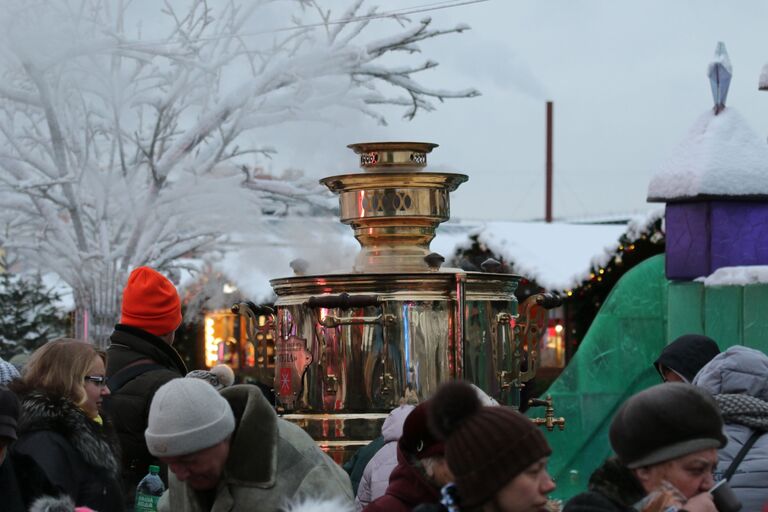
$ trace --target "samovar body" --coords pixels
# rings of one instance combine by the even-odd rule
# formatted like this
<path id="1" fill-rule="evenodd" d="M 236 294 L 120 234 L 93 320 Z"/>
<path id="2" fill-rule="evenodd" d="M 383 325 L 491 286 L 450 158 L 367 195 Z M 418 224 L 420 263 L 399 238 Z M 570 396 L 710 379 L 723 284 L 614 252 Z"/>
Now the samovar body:
<path id="1" fill-rule="evenodd" d="M 432 395 L 440 383 L 457 378 L 466 378 L 501 399 L 498 374 L 511 366 L 509 323 L 496 321 L 500 314 L 516 315 L 517 303 L 513 293 L 517 284 L 516 275 L 466 273 L 453 269 L 445 272 L 389 274 L 358 274 L 298 277 L 273 280 L 272 284 L 278 296 L 276 304 L 276 351 L 278 359 L 275 383 L 275 392 L 283 410 L 295 412 L 353 413 L 387 411 L 401 403 L 420 401 Z M 294 368 L 284 366 L 299 358 L 290 351 L 304 351 L 303 357 L 308 363 L 301 379 L 292 374 Z"/>
<path id="2" fill-rule="evenodd" d="M 381 423 L 393 406 L 427 399 L 443 381 L 460 378 L 471 381 L 502 403 L 515 404 L 517 387 L 509 383 L 519 378 L 521 347 L 514 344 L 517 301 L 514 294 L 519 276 L 442 267 L 443 257 L 428 250 L 437 225 L 450 217 L 449 193 L 467 179 L 466 175 L 425 171 L 426 156 L 436 145 L 421 143 L 370 143 L 349 146 L 359 154 L 363 171 L 320 180 L 340 197 L 340 221 L 350 225 L 362 247 L 352 270 L 311 276 L 311 264 L 296 275 L 270 281 L 277 296 L 269 323 L 275 334 L 274 388 L 279 412 L 299 424 L 338 458 L 379 435 Z"/>

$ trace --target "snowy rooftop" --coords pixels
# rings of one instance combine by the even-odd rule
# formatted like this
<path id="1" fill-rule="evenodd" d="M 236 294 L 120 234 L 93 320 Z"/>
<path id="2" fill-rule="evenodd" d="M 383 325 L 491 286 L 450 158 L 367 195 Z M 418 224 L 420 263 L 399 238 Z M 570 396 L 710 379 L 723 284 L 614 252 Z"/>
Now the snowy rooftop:
<path id="1" fill-rule="evenodd" d="M 671 157 L 651 180 L 648 191 L 648 200 L 658 202 L 686 200 L 699 197 L 768 196 L 768 144 L 749 126 L 744 118 L 733 108 L 727 108 L 718 115 L 709 110 L 700 117 Z"/>
<path id="2" fill-rule="evenodd" d="M 743 286 L 753 284 L 764 284 L 768 283 L 768 266 L 738 266 L 734 267 L 723 267 L 718 269 L 709 276 L 705 278 L 700 278 L 696 281 L 703 281 L 704 285 L 708 287 L 729 286 Z"/>
<path id="3" fill-rule="evenodd" d="M 615 252 L 622 234 L 637 232 L 649 223 L 650 217 L 643 216 L 626 224 L 581 224 L 530 222 L 476 221 L 452 221 L 441 225 L 431 246 L 432 250 L 445 256 L 450 261 L 457 249 L 469 247 L 471 243 L 470 237 L 474 235 L 493 252 L 514 264 L 514 271 L 536 281 L 548 289 L 562 291 L 578 286 L 595 266 L 605 265 Z M 294 275 L 288 263 L 295 258 L 302 258 L 310 262 L 309 274 L 350 271 L 358 247 L 351 230 L 334 219 L 284 219 L 274 221 L 273 230 L 257 244 L 251 244 L 238 251 L 231 251 L 216 267 L 234 281 L 245 296 L 256 302 L 269 302 L 273 297 L 269 279 Z M 660 210 L 651 214 L 657 219 L 661 214 Z"/>
<path id="4" fill-rule="evenodd" d="M 450 258 L 458 247 L 468 247 L 470 243 L 469 236 L 478 234 L 478 240 L 487 246 L 489 250 L 513 264 L 513 270 L 550 290 L 562 291 L 576 287 L 589 275 L 593 267 L 605 265 L 614 254 L 619 244 L 619 237 L 629 230 L 627 224 L 574 224 L 562 223 L 489 221 L 471 224 L 447 224 L 441 228 L 431 246 L 436 251 Z"/>

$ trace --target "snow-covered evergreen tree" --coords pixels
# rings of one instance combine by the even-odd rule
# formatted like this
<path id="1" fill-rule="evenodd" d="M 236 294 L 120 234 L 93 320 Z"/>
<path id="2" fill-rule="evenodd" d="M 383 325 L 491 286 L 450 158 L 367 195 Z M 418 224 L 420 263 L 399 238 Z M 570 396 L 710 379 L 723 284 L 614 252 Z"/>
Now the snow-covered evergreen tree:
<path id="1" fill-rule="evenodd" d="M 7 360 L 19 353 L 30 353 L 46 342 L 66 335 L 66 319 L 54 304 L 61 299 L 56 292 L 45 287 L 39 275 L 25 276 L 9 273 L 0 273 L 0 357 Z"/>
<path id="2" fill-rule="evenodd" d="M 103 343 L 118 317 L 120 290 L 131 268 L 145 264 L 170 272 L 220 245 L 232 226 L 259 220 L 262 198 L 327 207 L 329 202 L 294 183 L 264 178 L 250 171 L 275 149 L 259 143 L 255 129 L 296 120 L 320 120 L 339 109 L 355 109 L 383 123 L 380 105 L 403 106 L 406 118 L 433 108 L 432 100 L 476 96 L 476 90 L 436 90 L 422 86 L 412 76 L 437 65 L 432 60 L 409 62 L 420 41 L 465 30 L 465 25 L 435 30 L 428 18 L 418 21 L 365 6 L 363 0 L 350 0 L 347 10 L 334 13 L 315 0 L 274 1 L 138 0 L 6 0 L 0 13 L 0 218 L 7 236 L 0 236 L 0 244 L 24 254 L 29 265 L 57 273 L 72 288 L 79 317 L 78 334 Z M 391 31 L 370 37 L 372 21 L 384 17 Z M 404 56 L 396 61 L 384 58 L 392 53 Z"/>

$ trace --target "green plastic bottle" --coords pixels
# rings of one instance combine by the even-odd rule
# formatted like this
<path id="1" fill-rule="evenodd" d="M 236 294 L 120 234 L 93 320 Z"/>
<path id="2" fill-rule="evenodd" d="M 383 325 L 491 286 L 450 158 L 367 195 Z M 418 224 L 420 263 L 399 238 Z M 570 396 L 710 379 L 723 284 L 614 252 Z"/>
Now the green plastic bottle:
<path id="1" fill-rule="evenodd" d="M 165 489 L 163 482 L 159 475 L 159 467 L 155 465 L 149 465 L 149 472 L 140 482 L 137 487 L 135 501 L 135 512 L 156 512 L 158 501 Z"/>

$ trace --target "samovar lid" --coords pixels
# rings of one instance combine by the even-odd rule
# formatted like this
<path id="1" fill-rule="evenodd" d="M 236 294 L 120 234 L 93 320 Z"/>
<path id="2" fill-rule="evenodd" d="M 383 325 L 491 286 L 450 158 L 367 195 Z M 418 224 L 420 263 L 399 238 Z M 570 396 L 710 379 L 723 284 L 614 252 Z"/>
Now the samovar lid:
<path id="1" fill-rule="evenodd" d="M 420 142 L 368 142 L 352 144 L 347 146 L 360 156 L 360 167 L 367 172 L 381 172 L 403 170 L 417 171 L 423 169 L 427 164 L 427 155 L 439 144 Z"/>

